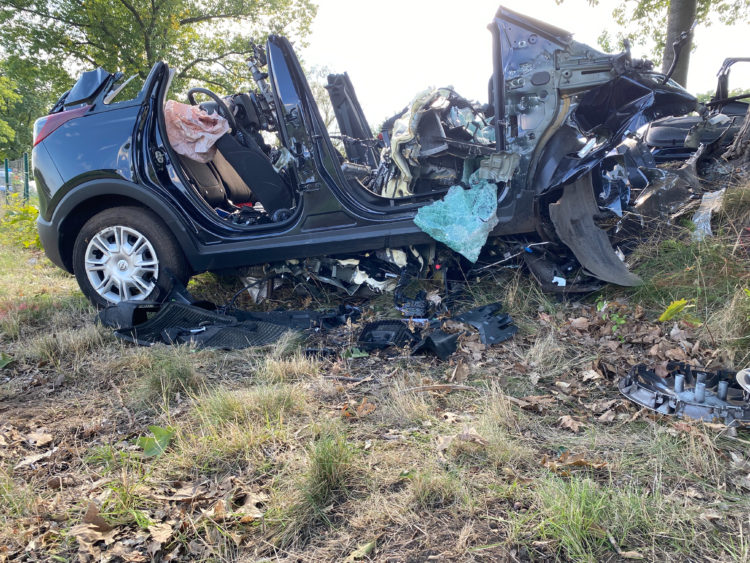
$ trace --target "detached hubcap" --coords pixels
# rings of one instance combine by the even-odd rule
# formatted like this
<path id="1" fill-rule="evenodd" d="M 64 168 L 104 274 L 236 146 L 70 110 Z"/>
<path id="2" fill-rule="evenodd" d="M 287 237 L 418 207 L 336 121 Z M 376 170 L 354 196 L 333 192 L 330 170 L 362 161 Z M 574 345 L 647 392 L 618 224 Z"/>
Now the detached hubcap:
<path id="1" fill-rule="evenodd" d="M 128 300 L 142 300 L 151 294 L 155 286 L 159 271 L 158 259 L 153 246 L 144 235 L 132 228 L 123 226 L 115 226 L 102 229 L 90 241 L 85 252 L 85 268 L 88 279 L 94 289 L 101 297 L 113 303 Z"/>

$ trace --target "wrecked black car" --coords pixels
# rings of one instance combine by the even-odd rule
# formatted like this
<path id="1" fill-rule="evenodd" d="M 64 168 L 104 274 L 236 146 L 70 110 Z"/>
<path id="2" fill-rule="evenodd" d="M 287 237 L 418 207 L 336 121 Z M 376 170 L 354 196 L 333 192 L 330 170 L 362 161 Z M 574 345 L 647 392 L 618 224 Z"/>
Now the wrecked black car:
<path id="1" fill-rule="evenodd" d="M 333 270 L 345 270 L 351 281 L 383 289 L 389 280 L 361 267 L 355 255 L 374 251 L 396 267 L 416 266 L 422 276 L 440 268 L 440 256 L 448 252 L 461 265 L 474 263 L 482 251 L 508 241 L 527 255 L 527 264 L 546 289 L 586 289 L 602 281 L 635 286 L 641 280 L 628 270 L 602 226 L 632 211 L 631 204 L 650 181 L 642 170 L 650 154 L 635 133 L 645 124 L 661 117 L 684 115 L 696 109 L 696 98 L 628 52 L 607 55 L 573 40 L 570 33 L 500 7 L 491 23 L 494 61 L 486 104 L 469 101 L 448 87 L 420 92 L 402 112 L 385 122 L 381 132 L 373 136 L 347 74 L 330 75 L 328 89 L 335 111 L 345 155 L 334 147 L 289 40 L 272 35 L 247 63 L 257 87 L 224 97 L 201 87 L 186 92 L 187 105 L 169 99 L 171 74 L 165 63 L 156 63 L 136 97 L 118 102 L 124 76 L 99 70 L 87 72 L 35 126 L 33 166 L 40 197 L 39 233 L 47 254 L 54 263 L 75 274 L 84 293 L 97 305 L 164 298 L 172 285 L 200 272 L 279 262 L 291 270 L 307 268 L 310 257 L 328 256 L 328 262 L 314 261 L 317 276 L 341 279 Z"/>

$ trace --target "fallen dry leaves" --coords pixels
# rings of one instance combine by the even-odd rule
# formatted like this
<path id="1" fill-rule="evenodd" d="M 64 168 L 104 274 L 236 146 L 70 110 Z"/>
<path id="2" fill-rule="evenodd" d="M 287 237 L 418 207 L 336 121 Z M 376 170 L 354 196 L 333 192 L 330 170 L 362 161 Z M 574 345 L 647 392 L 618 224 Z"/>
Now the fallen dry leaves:
<path id="1" fill-rule="evenodd" d="M 625 551 L 621 549 L 611 534 L 608 533 L 607 536 L 611 544 L 619 556 L 627 560 L 641 560 L 646 558 L 642 554 L 636 551 Z"/>
<path id="2" fill-rule="evenodd" d="M 579 433 L 585 426 L 582 422 L 577 420 L 569 415 L 564 415 L 557 420 L 559 427 L 564 428 L 570 430 L 575 433 Z"/>
<path id="3" fill-rule="evenodd" d="M 461 432 L 454 435 L 446 436 L 438 436 L 436 446 L 437 451 L 441 453 L 448 449 L 455 441 L 467 443 L 473 443 L 482 446 L 487 446 L 489 442 L 477 432 L 477 430 L 473 427 L 464 426 Z"/>
<path id="4" fill-rule="evenodd" d="M 49 459 L 53 454 L 57 452 L 58 448 L 56 447 L 52 449 L 40 454 L 36 454 L 28 456 L 19 462 L 14 466 L 14 470 L 22 469 L 23 468 L 32 466 L 43 460 Z"/>
<path id="5" fill-rule="evenodd" d="M 27 435 L 26 439 L 29 444 L 36 447 L 43 447 L 48 445 L 53 441 L 53 436 L 50 434 L 41 430 L 37 430 Z"/>
<path id="6" fill-rule="evenodd" d="M 88 558 L 99 559 L 102 551 L 102 545 L 107 546 L 112 545 L 115 541 L 116 537 L 120 531 L 109 524 L 99 513 L 99 509 L 94 502 L 89 502 L 87 510 L 82 519 L 81 523 L 74 525 L 69 532 L 78 540 L 79 553 L 79 557 L 86 561 Z"/>
<path id="7" fill-rule="evenodd" d="M 564 451 L 558 458 L 551 458 L 546 455 L 541 460 L 540 464 L 553 472 L 565 476 L 570 476 L 570 471 L 566 468 L 577 467 L 585 467 L 595 469 L 601 469 L 607 466 L 606 462 L 600 459 L 588 459 L 584 453 L 572 454 L 568 451 Z"/>

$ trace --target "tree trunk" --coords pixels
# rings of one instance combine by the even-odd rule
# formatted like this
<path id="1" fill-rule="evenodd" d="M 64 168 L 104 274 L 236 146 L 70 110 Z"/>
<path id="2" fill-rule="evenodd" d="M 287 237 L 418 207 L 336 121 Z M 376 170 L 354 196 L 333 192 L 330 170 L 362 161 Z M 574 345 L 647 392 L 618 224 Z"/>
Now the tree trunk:
<path id="1" fill-rule="evenodd" d="M 732 144 L 723 155 L 723 158 L 730 160 L 738 160 L 737 164 L 740 165 L 750 163 L 750 106 L 749 106 L 742 126 L 736 136 Z"/>
<path id="2" fill-rule="evenodd" d="M 682 32 L 690 29 L 696 16 L 697 0 L 670 0 L 668 11 L 666 44 L 664 50 L 662 72 L 667 73 L 674 59 L 673 42 L 677 40 Z M 687 84 L 687 75 L 692 44 L 692 36 L 684 43 L 675 71 L 671 77 L 685 88 Z"/>

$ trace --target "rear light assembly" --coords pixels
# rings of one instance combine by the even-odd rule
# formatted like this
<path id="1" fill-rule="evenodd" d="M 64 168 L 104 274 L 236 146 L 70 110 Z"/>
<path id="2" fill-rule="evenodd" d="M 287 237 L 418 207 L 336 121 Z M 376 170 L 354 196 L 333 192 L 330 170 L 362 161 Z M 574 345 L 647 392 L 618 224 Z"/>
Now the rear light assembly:
<path id="1" fill-rule="evenodd" d="M 90 104 L 77 108 L 57 113 L 51 114 L 36 120 L 34 124 L 33 133 L 33 145 L 35 146 L 64 124 L 72 119 L 83 116 L 91 107 Z"/>

